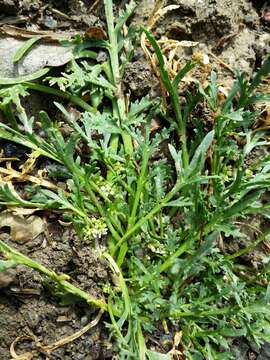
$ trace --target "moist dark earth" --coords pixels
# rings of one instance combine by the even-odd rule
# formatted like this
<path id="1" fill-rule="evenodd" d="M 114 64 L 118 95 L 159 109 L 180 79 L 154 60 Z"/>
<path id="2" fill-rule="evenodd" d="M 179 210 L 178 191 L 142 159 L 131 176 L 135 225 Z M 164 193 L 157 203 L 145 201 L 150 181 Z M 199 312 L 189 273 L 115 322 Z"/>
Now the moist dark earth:
<path id="1" fill-rule="evenodd" d="M 183 47 L 179 50 L 179 56 L 184 60 L 189 58 L 196 52 L 205 52 L 214 63 L 224 85 L 232 82 L 232 73 L 228 68 L 237 68 L 251 75 L 262 62 L 267 53 L 270 53 L 270 5 L 269 1 L 225 0 L 171 0 L 165 1 L 143 0 L 138 2 L 138 8 L 132 21 L 136 24 L 146 24 L 154 10 L 158 6 L 179 5 L 161 17 L 152 30 L 158 36 L 165 36 L 174 40 L 198 42 L 194 46 Z M 60 299 L 54 292 L 52 284 L 43 282 L 41 276 L 32 270 L 20 266 L 0 275 L 0 360 L 10 359 L 10 345 L 21 335 L 35 335 L 43 345 L 47 345 L 53 343 L 74 333 L 91 321 L 97 315 L 96 309 L 88 307 L 81 303 L 70 305 L 68 299 Z M 74 284 L 84 290 L 98 297 L 102 297 L 102 287 L 110 277 L 109 271 L 105 264 L 101 263 L 89 245 L 81 243 L 70 227 L 61 226 L 58 220 L 62 217 L 58 214 L 39 214 L 47 219 L 47 233 L 39 235 L 36 239 L 23 244 L 13 243 L 6 228 L 1 229 L 1 238 L 20 251 L 54 271 L 69 274 Z M 0 26 L 7 24 L 31 30 L 75 31 L 84 32 L 93 26 L 104 27 L 105 22 L 102 1 L 78 0 L 45 1 L 37 0 L 0 0 Z M 36 349 L 35 343 L 28 338 L 19 338 L 15 348 L 18 355 L 26 353 L 33 354 L 28 359 L 112 359 L 114 352 L 114 346 L 109 340 L 104 317 L 101 323 L 76 340 L 55 350 L 49 354 L 43 354 Z M 149 65 L 139 49 L 135 54 L 133 61 L 127 68 L 124 83 L 126 90 L 131 92 L 132 97 L 139 97 L 149 94 L 154 97 L 158 83 L 154 78 Z M 235 353 L 235 359 L 270 359 L 270 347 L 266 345 L 260 350 L 240 339 L 231 342 Z M 260 256 L 260 250 L 244 260 L 251 262 L 255 268 L 259 264 L 254 259 Z M 115 1 L 116 11 L 125 5 L 126 1 Z M 248 233 L 251 242 L 255 233 Z M 261 219 L 253 219 L 257 226 Z M 15 147 L 12 151 L 16 153 L 21 150 Z M 1 144 L 3 151 L 8 147 Z"/>

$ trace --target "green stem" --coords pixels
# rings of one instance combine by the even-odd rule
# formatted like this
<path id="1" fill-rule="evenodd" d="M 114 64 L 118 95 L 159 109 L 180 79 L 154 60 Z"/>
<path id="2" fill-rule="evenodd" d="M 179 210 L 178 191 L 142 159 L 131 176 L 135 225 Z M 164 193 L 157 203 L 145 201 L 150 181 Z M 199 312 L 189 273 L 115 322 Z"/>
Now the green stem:
<path id="1" fill-rule="evenodd" d="M 119 46 L 118 45 L 117 33 L 115 30 L 114 22 L 113 7 L 112 0 L 104 0 L 105 12 L 107 23 L 107 27 L 109 39 L 109 50 L 110 60 L 112 79 L 113 84 L 116 88 L 116 92 L 115 96 L 116 100 L 118 116 L 120 123 L 123 123 L 126 117 L 125 112 L 125 103 L 121 85 L 120 65 L 119 63 L 118 50 Z M 124 145 L 125 153 L 130 156 L 133 152 L 133 145 L 132 140 L 130 136 L 126 131 L 122 131 L 122 137 Z"/>
<path id="2" fill-rule="evenodd" d="M 160 233 L 160 237 L 163 238 L 164 236 L 164 228 L 163 223 L 162 212 L 160 212 L 159 215 L 159 221 Z"/>
<path id="3" fill-rule="evenodd" d="M 159 272 L 162 273 L 173 265 L 176 259 L 189 249 L 191 244 L 194 240 L 194 238 L 191 238 L 186 241 L 176 250 L 174 254 L 171 255 L 160 267 Z"/>
<path id="4" fill-rule="evenodd" d="M 137 188 L 132 208 L 131 215 L 129 218 L 128 225 L 128 229 L 132 227 L 136 221 L 136 217 L 139 204 L 142 191 L 143 191 L 148 165 L 149 160 L 150 156 L 150 152 L 149 148 L 146 147 L 144 150 L 143 159 L 141 168 L 141 172 L 139 178 L 137 182 Z"/>
<path id="5" fill-rule="evenodd" d="M 75 95 L 73 95 L 65 91 L 65 92 L 62 91 L 57 89 L 35 83 L 27 82 L 23 84 L 23 85 L 32 90 L 33 90 L 49 94 L 65 99 L 71 102 L 85 110 L 91 113 L 95 113 L 95 111 L 93 107 L 92 107 L 79 97 Z"/>
<path id="6" fill-rule="evenodd" d="M 112 296 L 109 296 L 108 301 L 108 310 L 110 317 L 111 322 L 115 332 L 117 335 L 117 337 L 121 339 L 121 342 L 127 346 L 126 342 L 121 332 L 114 315 L 113 310 L 112 300 Z"/>
<path id="7" fill-rule="evenodd" d="M 185 169 L 188 167 L 189 163 L 189 156 L 187 148 L 186 127 L 186 125 L 182 116 L 181 108 L 180 106 L 179 97 L 176 90 L 174 90 L 172 85 L 171 93 L 170 96 L 172 101 L 175 114 L 176 118 L 179 128 L 179 135 L 181 143 L 182 154 L 183 164 L 183 168 Z"/>
<path id="8" fill-rule="evenodd" d="M 2 241 L 0 241 L 0 251 L 5 253 L 8 257 L 10 259 L 19 264 L 27 266 L 49 277 L 55 282 L 63 289 L 67 292 L 83 299 L 90 305 L 93 305 L 106 311 L 108 310 L 107 305 L 104 300 L 100 300 L 87 293 L 71 284 L 68 280 L 67 282 L 68 276 L 63 274 L 59 275 L 33 260 L 14 249 L 10 247 Z"/>
<path id="9" fill-rule="evenodd" d="M 123 296 L 125 306 L 125 310 L 123 314 L 122 315 L 122 319 L 127 318 L 132 312 L 132 308 L 128 290 L 125 280 L 120 269 L 112 257 L 112 256 L 107 253 L 103 253 L 102 256 L 108 261 L 113 272 L 118 278 L 119 286 L 121 289 Z"/>
<path id="10" fill-rule="evenodd" d="M 127 231 L 123 237 L 119 240 L 118 240 L 117 244 L 113 247 L 112 251 L 112 255 L 116 255 L 115 254 L 117 250 L 123 243 L 129 239 L 131 235 L 139 229 L 145 222 L 149 220 L 155 215 L 164 207 L 166 207 L 167 203 L 171 200 L 176 193 L 181 190 L 181 188 L 185 186 L 187 184 L 182 183 L 179 179 L 174 187 L 165 197 L 160 203 L 156 204 L 156 205 L 148 214 L 143 217 L 135 224 L 129 229 Z"/>
<path id="11" fill-rule="evenodd" d="M 89 184 L 94 191 L 102 198 L 105 202 L 110 203 L 112 202 L 100 189 L 93 181 L 89 180 L 88 179 Z"/>
<path id="12" fill-rule="evenodd" d="M 150 150 L 146 147 L 143 155 L 143 159 L 141 168 L 141 172 L 139 178 L 137 182 L 137 188 L 135 196 L 133 203 L 131 214 L 128 221 L 128 229 L 129 229 L 135 224 L 136 220 L 137 212 L 139 204 L 145 181 L 150 154 Z M 120 268 L 122 264 L 126 255 L 128 248 L 126 241 L 120 248 L 117 264 Z"/>
<path id="13" fill-rule="evenodd" d="M 245 248 L 231 255 L 225 257 L 230 260 L 244 255 L 245 254 L 250 252 L 256 248 L 260 243 L 266 239 L 266 238 L 270 233 L 270 229 L 269 229 L 264 233 L 254 242 Z"/>

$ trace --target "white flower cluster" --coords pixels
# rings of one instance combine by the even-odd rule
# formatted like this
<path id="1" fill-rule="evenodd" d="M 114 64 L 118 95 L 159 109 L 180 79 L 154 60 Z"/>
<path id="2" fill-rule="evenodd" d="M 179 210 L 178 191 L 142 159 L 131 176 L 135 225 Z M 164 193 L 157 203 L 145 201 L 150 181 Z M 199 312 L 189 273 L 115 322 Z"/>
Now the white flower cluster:
<path id="1" fill-rule="evenodd" d="M 102 218 L 96 219 L 98 218 L 91 218 L 91 225 L 87 228 L 86 233 L 87 237 L 93 238 L 93 239 L 97 240 L 103 238 L 101 237 L 105 235 L 108 233 L 108 229 L 106 224 L 104 220 Z"/>
<path id="2" fill-rule="evenodd" d="M 108 184 L 104 184 L 100 186 L 100 189 L 102 193 L 108 197 L 111 196 L 115 196 L 115 190 L 113 186 L 111 184 L 107 183 Z"/>

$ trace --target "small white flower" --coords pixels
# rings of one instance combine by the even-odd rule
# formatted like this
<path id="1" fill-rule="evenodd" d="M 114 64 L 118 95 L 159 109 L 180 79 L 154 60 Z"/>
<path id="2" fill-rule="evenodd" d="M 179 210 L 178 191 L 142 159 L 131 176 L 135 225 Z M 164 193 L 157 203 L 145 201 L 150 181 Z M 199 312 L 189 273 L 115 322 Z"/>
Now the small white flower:
<path id="1" fill-rule="evenodd" d="M 205 53 L 204 52 L 202 59 L 202 61 L 204 65 L 208 65 L 210 63 L 209 56 Z"/>
<path id="2" fill-rule="evenodd" d="M 104 220 L 102 219 L 92 218 L 91 221 L 91 226 L 90 226 L 87 228 L 86 233 L 87 237 L 94 238 L 92 239 L 98 240 L 100 239 L 108 233 L 108 229 L 106 224 Z"/>

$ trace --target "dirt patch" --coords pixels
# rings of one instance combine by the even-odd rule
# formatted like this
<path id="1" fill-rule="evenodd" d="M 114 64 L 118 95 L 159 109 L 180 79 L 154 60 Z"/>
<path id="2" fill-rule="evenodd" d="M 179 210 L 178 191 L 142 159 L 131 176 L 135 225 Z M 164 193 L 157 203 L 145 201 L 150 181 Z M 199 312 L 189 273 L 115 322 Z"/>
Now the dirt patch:
<path id="1" fill-rule="evenodd" d="M 2 14 L 0 18 L 0 23 L 5 24 L 14 24 L 34 29 L 40 28 L 41 29 L 48 29 L 52 30 L 59 29 L 63 30 L 73 28 L 78 28 L 81 32 L 91 26 L 95 26 L 101 23 L 99 17 L 93 13 L 94 10 L 99 11 L 100 6 L 93 6 L 95 1 L 59 1 L 55 0 L 47 1 L 36 0 L 32 1 L 26 0 L 21 1 L 15 0 L 0 0 L 0 13 Z"/>
<path id="2" fill-rule="evenodd" d="M 151 66 L 144 58 L 140 58 L 140 59 L 131 63 L 126 66 L 126 70 L 125 74 L 124 83 L 126 87 L 125 91 L 130 91 L 135 98 L 139 98 L 144 96 L 150 93 L 153 97 L 154 91 L 158 86 L 158 81 L 153 75 Z"/>
<path id="3" fill-rule="evenodd" d="M 44 282 L 41 276 L 36 272 L 23 266 L 12 269 L 0 278 L 1 291 L 0 296 L 0 360 L 10 359 L 9 350 L 11 342 L 21 335 L 34 334 L 45 346 L 68 336 L 79 330 L 96 317 L 96 308 L 90 308 L 84 304 L 77 304 L 72 305 L 73 299 L 57 297 L 54 293 L 53 284 L 49 281 Z M 8 234 L 1 234 L 1 238 L 20 251 L 52 270 L 68 274 L 71 278 L 73 283 L 89 293 L 98 297 L 102 297 L 102 287 L 109 275 L 106 265 L 100 261 L 90 247 L 85 247 L 77 237 L 72 229 L 64 229 L 55 221 L 49 224 L 48 229 L 49 239 L 46 239 L 41 235 L 33 241 L 20 245 L 10 241 Z M 52 352 L 49 359 L 92 359 L 111 358 L 111 351 L 112 345 L 108 342 L 106 332 L 103 326 L 98 325 L 77 340 Z M 34 343 L 24 339 L 16 348 L 18 353 L 33 352 L 35 359 L 45 359 L 46 357 L 36 350 Z"/>
<path id="4" fill-rule="evenodd" d="M 217 56 L 219 60 L 227 64 L 233 69 L 239 69 L 251 75 L 255 68 L 260 65 L 262 58 L 270 51 L 270 45 L 269 22 L 264 21 L 263 14 L 263 5 L 254 7 L 252 2 L 244 0 L 230 0 L 222 1 L 216 0 L 212 1 L 208 0 L 190 0 L 186 1 L 180 0 L 168 0 L 166 3 L 168 10 L 165 15 L 161 17 L 154 28 L 157 35 L 166 37 L 180 41 L 194 41 L 199 43 L 194 47 L 184 47 L 178 50 L 179 58 L 185 60 L 191 57 L 195 52 L 206 52 L 211 57 L 211 63 L 217 60 L 211 54 Z M 230 75 L 221 63 L 217 61 L 216 65 L 217 70 L 225 77 Z M 169 10 L 170 5 L 176 5 L 179 7 Z M 150 9 L 154 5 L 149 4 Z M 266 3 L 264 3 L 264 8 L 266 8 Z"/>

